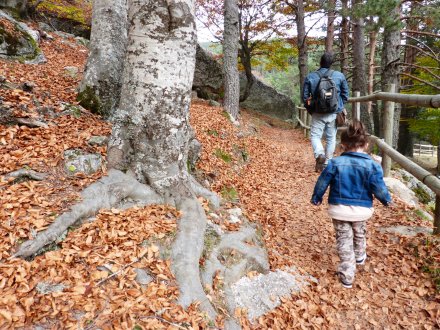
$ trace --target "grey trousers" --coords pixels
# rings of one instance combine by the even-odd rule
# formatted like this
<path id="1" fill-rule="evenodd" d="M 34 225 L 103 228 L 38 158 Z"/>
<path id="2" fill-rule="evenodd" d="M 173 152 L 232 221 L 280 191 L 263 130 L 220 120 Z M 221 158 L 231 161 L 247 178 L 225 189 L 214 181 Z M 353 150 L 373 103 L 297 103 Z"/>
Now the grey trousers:
<path id="1" fill-rule="evenodd" d="M 356 260 L 362 260 L 366 255 L 366 221 L 360 221 L 356 222 L 344 221 L 333 219 L 334 229 L 335 227 L 337 249 L 340 259 L 340 263 L 337 270 L 340 279 L 346 283 L 351 283 L 353 282 L 356 270 Z"/>

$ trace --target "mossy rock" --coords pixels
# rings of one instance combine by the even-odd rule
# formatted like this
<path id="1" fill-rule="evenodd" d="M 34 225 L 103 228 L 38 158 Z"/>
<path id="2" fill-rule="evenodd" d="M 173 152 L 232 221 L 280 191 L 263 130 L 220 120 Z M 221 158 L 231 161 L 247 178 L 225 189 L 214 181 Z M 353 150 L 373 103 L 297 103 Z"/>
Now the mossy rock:
<path id="1" fill-rule="evenodd" d="M 18 22 L 8 15 L 1 11 L 0 12 L 0 57 L 20 60 L 21 61 L 31 60 L 42 54 L 35 39 L 21 27 L 19 22 Z"/>

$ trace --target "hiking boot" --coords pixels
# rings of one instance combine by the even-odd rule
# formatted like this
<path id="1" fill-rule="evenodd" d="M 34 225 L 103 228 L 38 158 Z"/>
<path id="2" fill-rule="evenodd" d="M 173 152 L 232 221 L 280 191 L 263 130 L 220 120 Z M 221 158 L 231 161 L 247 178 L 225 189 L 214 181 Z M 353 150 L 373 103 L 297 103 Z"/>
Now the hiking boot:
<path id="1" fill-rule="evenodd" d="M 366 261 L 367 257 L 367 254 L 365 252 L 364 256 L 359 259 L 356 259 L 356 265 L 364 265 Z"/>
<path id="2" fill-rule="evenodd" d="M 315 171 L 316 172 L 322 172 L 325 166 L 326 157 L 322 154 L 316 158 Z"/>

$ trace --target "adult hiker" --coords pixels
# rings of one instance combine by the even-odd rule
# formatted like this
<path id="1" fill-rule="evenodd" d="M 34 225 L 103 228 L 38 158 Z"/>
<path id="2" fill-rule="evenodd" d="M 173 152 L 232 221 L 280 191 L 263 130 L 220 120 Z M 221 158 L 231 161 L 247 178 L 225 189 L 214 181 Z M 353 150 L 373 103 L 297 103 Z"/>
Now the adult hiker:
<path id="1" fill-rule="evenodd" d="M 332 53 L 324 53 L 320 60 L 320 68 L 316 71 L 309 73 L 305 80 L 303 88 L 303 102 L 308 111 L 312 115 L 311 130 L 311 142 L 316 162 L 315 167 L 315 172 L 321 172 L 328 162 L 333 156 L 335 150 L 337 129 L 336 120 L 337 114 L 342 112 L 349 96 L 349 91 L 347 82 L 345 77 L 341 72 L 330 69 L 335 57 Z M 325 134 L 326 146 L 325 151 L 321 141 L 323 134 Z"/>
<path id="2" fill-rule="evenodd" d="M 373 214 L 373 196 L 386 206 L 392 205 L 391 197 L 383 179 L 383 172 L 381 166 L 372 159 L 367 153 L 369 141 L 363 125 L 360 121 L 354 121 L 341 135 L 341 145 L 344 151 L 342 155 L 331 160 L 321 174 L 316 183 L 312 197 L 311 203 L 317 206 L 321 205 L 326 189 L 330 186 L 328 214 L 333 220 L 336 236 L 337 250 L 341 261 L 338 267 L 338 276 L 343 287 L 351 289 L 357 266 L 364 264 L 367 258 L 366 247 L 366 222 Z"/>

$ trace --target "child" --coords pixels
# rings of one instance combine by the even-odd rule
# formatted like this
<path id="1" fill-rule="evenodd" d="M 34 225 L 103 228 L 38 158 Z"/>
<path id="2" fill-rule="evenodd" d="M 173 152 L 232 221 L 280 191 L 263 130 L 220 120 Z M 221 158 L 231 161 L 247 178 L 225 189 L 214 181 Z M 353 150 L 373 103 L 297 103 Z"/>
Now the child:
<path id="1" fill-rule="evenodd" d="M 366 248 L 366 222 L 372 215 L 374 210 L 372 206 L 373 194 L 383 205 L 388 206 L 391 202 L 391 198 L 383 179 L 383 172 L 381 166 L 371 159 L 366 152 L 368 145 L 368 138 L 362 123 L 355 120 L 341 136 L 341 144 L 345 152 L 340 156 L 330 160 L 327 166 L 321 174 L 315 186 L 311 202 L 315 205 L 320 205 L 325 192 L 330 184 L 328 215 L 332 218 L 336 234 L 337 249 L 341 262 L 338 267 L 338 275 L 343 287 L 351 289 L 357 265 L 363 265 L 367 259 Z"/>

